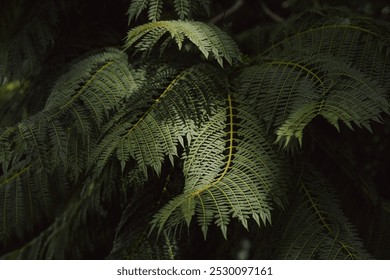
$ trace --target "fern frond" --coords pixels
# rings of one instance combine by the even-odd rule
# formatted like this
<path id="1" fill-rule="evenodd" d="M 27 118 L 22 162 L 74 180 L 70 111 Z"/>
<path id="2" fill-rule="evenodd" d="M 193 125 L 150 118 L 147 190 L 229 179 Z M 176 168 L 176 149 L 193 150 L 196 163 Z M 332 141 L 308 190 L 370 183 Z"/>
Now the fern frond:
<path id="1" fill-rule="evenodd" d="M 280 177 L 280 172 L 283 164 L 278 158 L 268 140 L 263 137 L 264 132 L 245 106 L 241 104 L 236 107 L 229 94 L 227 108 L 221 106 L 217 114 L 212 117 L 199 131 L 190 145 L 188 154 L 184 156 L 184 167 L 185 183 L 184 192 L 173 199 L 159 211 L 152 222 L 153 228 L 157 228 L 159 232 L 164 228 L 168 231 L 174 230 L 184 222 L 189 225 L 193 216 L 196 215 L 197 221 L 203 232 L 205 239 L 209 227 L 213 221 L 220 228 L 225 238 L 227 237 L 227 227 L 232 217 L 238 219 L 244 227 L 248 228 L 248 219 L 253 218 L 258 225 L 271 223 L 271 212 L 273 201 L 281 206 L 284 182 Z"/>
<path id="2" fill-rule="evenodd" d="M 239 79 L 241 83 L 240 93 L 246 95 L 257 106 L 262 118 L 267 124 L 268 128 L 274 127 L 278 136 L 276 141 L 287 146 L 292 138 L 302 142 L 303 130 L 310 121 L 317 116 L 322 116 L 337 128 L 339 120 L 352 128 L 351 124 L 368 127 L 370 121 L 380 119 L 381 113 L 389 113 L 389 105 L 386 99 L 385 90 L 374 81 L 369 80 L 360 72 L 331 57 L 312 55 L 300 59 L 289 57 L 278 59 L 266 59 L 261 64 L 245 69 Z"/>
<path id="3" fill-rule="evenodd" d="M 38 159 L 39 168 L 51 170 L 57 166 L 64 164 L 65 154 L 70 155 L 67 151 L 75 151 L 75 145 L 67 146 L 75 143 L 68 137 L 75 136 L 82 140 L 76 147 L 82 144 L 84 148 L 78 149 L 82 153 L 86 151 L 90 135 L 107 119 L 109 112 L 118 106 L 120 100 L 130 95 L 137 87 L 139 74 L 129 68 L 126 55 L 118 50 L 111 49 L 99 54 L 88 57 L 72 67 L 69 72 L 61 77 L 54 86 L 45 106 L 41 112 L 26 119 L 16 126 L 8 129 L 7 134 L 3 134 L 0 138 L 7 145 L 15 145 L 14 152 L 18 154 L 31 154 Z M 65 169 L 72 168 L 73 162 L 68 162 L 70 166 L 65 166 Z M 0 158 L 0 163 L 5 164 L 6 159 Z M 75 135 L 71 130 L 77 131 Z M 72 160 L 78 158 L 77 154 Z"/>
<path id="4" fill-rule="evenodd" d="M 125 105 L 105 127 L 104 132 L 96 149 L 91 155 L 90 167 L 95 166 L 99 172 L 114 153 L 121 162 L 123 169 L 130 157 L 136 160 L 140 168 L 146 173 L 148 166 L 152 167 L 159 175 L 165 155 L 173 162 L 173 157 L 177 155 L 177 147 L 179 143 L 184 146 L 185 137 L 189 143 L 196 128 L 207 118 L 207 114 L 212 114 L 220 92 L 226 90 L 225 78 L 211 67 L 197 65 L 179 71 L 170 67 L 164 67 L 158 68 L 146 85 L 129 98 L 124 104 Z"/>
<path id="5" fill-rule="evenodd" d="M 101 53 L 87 58 L 72 66 L 68 73 L 61 76 L 54 87 L 46 103 L 44 110 L 49 110 L 54 109 L 58 110 L 58 114 L 63 114 L 64 111 L 73 111 L 76 106 L 80 103 L 88 109 L 88 113 L 94 119 L 96 119 L 96 124 L 99 126 L 110 110 L 118 106 L 119 101 L 130 94 L 137 89 L 137 83 L 134 70 L 129 69 L 126 55 L 118 50 L 114 49 L 108 49 Z"/>
<path id="6" fill-rule="evenodd" d="M 223 58 L 230 64 L 236 61 L 242 61 L 241 54 L 236 44 L 230 36 L 216 26 L 202 22 L 190 21 L 159 21 L 141 25 L 134 28 L 129 31 L 126 39 L 125 48 L 127 49 L 132 47 L 137 51 L 142 52 L 147 55 L 151 52 L 153 48 L 163 36 L 167 33 L 170 35 L 171 39 L 174 39 L 180 51 L 186 38 L 189 39 L 202 53 L 207 58 L 211 55 L 216 59 L 221 66 L 223 66 Z"/>
<path id="7" fill-rule="evenodd" d="M 285 259 L 365 259 L 370 258 L 355 230 L 340 208 L 337 197 L 329 187 L 322 176 L 313 170 L 308 169 L 303 172 L 301 180 L 298 183 L 296 192 L 286 218 L 280 221 L 283 230 L 283 234 L 275 257 Z"/>

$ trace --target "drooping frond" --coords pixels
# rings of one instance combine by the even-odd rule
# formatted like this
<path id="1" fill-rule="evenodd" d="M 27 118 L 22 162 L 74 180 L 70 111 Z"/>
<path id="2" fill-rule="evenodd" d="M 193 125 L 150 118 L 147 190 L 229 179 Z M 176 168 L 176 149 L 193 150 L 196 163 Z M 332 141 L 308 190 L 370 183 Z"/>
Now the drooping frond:
<path id="1" fill-rule="evenodd" d="M 145 55 L 149 54 L 153 49 L 153 48 L 167 32 L 173 41 L 175 41 L 178 46 L 179 50 L 183 47 L 183 43 L 187 39 L 193 43 L 202 53 L 207 58 L 211 55 L 223 67 L 223 58 L 230 64 L 236 61 L 241 61 L 241 54 L 236 44 L 229 35 L 216 26 L 202 22 L 190 21 L 158 21 L 144 24 L 131 29 L 128 33 L 126 40 L 125 47 L 126 49 L 131 47 Z M 161 47 L 161 51 L 163 51 L 164 47 Z"/>
<path id="2" fill-rule="evenodd" d="M 227 237 L 227 227 L 232 217 L 238 219 L 244 227 L 248 228 L 248 219 L 253 218 L 258 225 L 271 223 L 271 210 L 275 202 L 281 206 L 284 182 L 280 177 L 283 164 L 278 158 L 272 146 L 264 136 L 264 130 L 259 126 L 248 108 L 242 104 L 236 105 L 229 94 L 227 105 L 219 107 L 219 111 L 198 131 L 189 147 L 189 152 L 184 157 L 184 165 L 185 185 L 183 193 L 170 201 L 158 212 L 153 221 L 153 227 L 159 230 L 165 229 L 169 231 L 174 230 L 184 222 L 189 225 L 194 214 L 206 238 L 209 225 L 214 223 L 220 228 L 225 238 Z"/>
<path id="3" fill-rule="evenodd" d="M 304 170 L 296 189 L 285 217 L 279 221 L 282 230 L 280 243 L 276 253 L 275 258 L 280 259 L 366 259 L 371 257 L 366 251 L 355 229 L 345 216 L 339 205 L 337 197 L 320 174 L 306 167 L 309 170 Z"/>
<path id="4" fill-rule="evenodd" d="M 129 17 L 129 23 L 132 21 L 137 19 L 143 10 L 147 10 L 148 19 L 153 22 L 160 20 L 165 0 L 135 0 L 130 3 L 127 13 Z M 197 11 L 202 8 L 203 10 L 208 11 L 210 6 L 211 2 L 210 0 L 173 0 L 173 7 L 180 20 L 183 20 L 192 18 L 193 13 Z"/>
<path id="5" fill-rule="evenodd" d="M 221 92 L 226 90 L 226 81 L 223 75 L 211 67 L 197 65 L 180 70 L 165 65 L 157 68 L 153 73 L 151 79 L 125 102 L 124 105 L 105 127 L 97 147 L 92 153 L 90 164 L 99 172 L 111 156 L 115 155 L 121 161 L 122 169 L 131 158 L 135 159 L 142 170 L 146 173 L 148 166 L 153 168 L 159 175 L 165 155 L 173 162 L 173 157 L 177 155 L 177 145 L 184 146 L 184 141 L 190 142 L 195 130 L 214 110 Z"/>
<path id="6" fill-rule="evenodd" d="M 118 50 L 111 49 L 99 54 L 84 59 L 70 69 L 69 73 L 60 78 L 54 87 L 45 107 L 42 111 L 25 119 L 14 127 L 0 129 L 0 172 L 0 212 L 1 216 L 0 233 L 4 239 L 12 233 L 19 230 L 19 225 L 30 224 L 32 228 L 36 222 L 43 215 L 49 214 L 56 197 L 63 193 L 62 199 L 65 201 L 70 178 L 76 180 L 85 167 L 90 149 L 98 129 L 111 110 L 118 106 L 118 101 L 130 95 L 137 87 L 137 73 L 129 68 L 126 55 Z M 20 217 L 24 217 L 22 222 Z"/>

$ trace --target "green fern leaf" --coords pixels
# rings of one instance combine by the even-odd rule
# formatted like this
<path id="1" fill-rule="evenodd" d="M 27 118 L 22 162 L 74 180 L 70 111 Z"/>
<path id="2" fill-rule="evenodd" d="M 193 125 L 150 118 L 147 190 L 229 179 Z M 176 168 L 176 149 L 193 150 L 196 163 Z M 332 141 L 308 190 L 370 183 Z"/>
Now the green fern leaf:
<path id="1" fill-rule="evenodd" d="M 340 121 L 352 128 L 352 124 L 370 129 L 370 120 L 380 120 L 383 113 L 389 113 L 389 108 L 386 93 L 390 88 L 390 83 L 386 77 L 390 75 L 389 53 L 388 49 L 390 45 L 390 24 L 359 17 L 352 17 L 349 13 L 333 9 L 320 11 L 325 17 L 318 17 L 318 13 L 307 12 L 298 17 L 294 17 L 275 33 L 271 47 L 263 51 L 257 59 L 257 65 L 246 69 L 239 79 L 241 84 L 240 92 L 252 97 L 252 102 L 257 105 L 268 128 L 274 128 L 277 135 L 277 141 L 286 147 L 294 138 L 302 143 L 303 130 L 312 119 L 319 115 L 323 116 L 333 125 L 338 128 Z"/>
<path id="2" fill-rule="evenodd" d="M 185 39 L 189 39 L 201 52 L 207 58 L 211 55 L 216 59 L 221 66 L 223 66 L 223 58 L 231 65 L 234 61 L 242 61 L 241 54 L 236 44 L 230 36 L 214 25 L 201 22 L 191 21 L 158 21 L 135 27 L 129 31 L 126 40 L 125 47 L 126 49 L 132 47 L 136 50 L 148 54 L 161 38 L 164 34 L 169 33 L 172 39 L 174 39 L 180 50 L 182 47 Z"/>
<path id="3" fill-rule="evenodd" d="M 264 133 L 243 104 L 235 107 L 229 95 L 227 108 L 220 107 L 219 112 L 210 119 L 195 136 L 190 146 L 188 155 L 184 155 L 184 173 L 186 182 L 183 193 L 170 201 L 155 217 L 152 224 L 160 232 L 164 227 L 168 232 L 185 222 L 189 225 L 193 216 L 195 215 L 206 239 L 208 228 L 213 221 L 221 229 L 223 236 L 227 238 L 227 227 L 232 217 L 238 219 L 244 227 L 248 228 L 248 219 L 253 218 L 259 226 L 271 222 L 272 200 L 281 205 L 281 197 L 283 193 L 283 181 L 279 177 L 280 168 L 283 166 L 267 139 L 263 138 Z"/>

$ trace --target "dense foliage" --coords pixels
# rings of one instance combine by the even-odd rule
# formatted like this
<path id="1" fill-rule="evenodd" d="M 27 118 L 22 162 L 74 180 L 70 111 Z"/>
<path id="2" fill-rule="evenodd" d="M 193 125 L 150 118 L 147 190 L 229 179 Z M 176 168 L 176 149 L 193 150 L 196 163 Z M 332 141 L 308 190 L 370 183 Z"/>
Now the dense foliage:
<path id="1" fill-rule="evenodd" d="M 390 74 L 390 8 L 385 2 L 344 1 L 345 7 L 336 7 L 332 1 L 226 1 L 196 0 L 36 1 L 18 0 L 0 4 L 0 15 L 0 256 L 5 259 L 84 259 L 88 258 L 131 259 L 251 258 L 258 259 L 352 259 L 389 258 L 390 212 L 388 181 Z"/>

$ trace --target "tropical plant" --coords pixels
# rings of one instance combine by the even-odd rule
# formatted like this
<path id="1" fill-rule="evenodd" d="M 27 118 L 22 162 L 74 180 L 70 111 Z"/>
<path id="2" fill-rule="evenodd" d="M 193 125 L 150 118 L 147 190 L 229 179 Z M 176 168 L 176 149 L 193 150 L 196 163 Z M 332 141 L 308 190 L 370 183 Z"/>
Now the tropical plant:
<path id="1" fill-rule="evenodd" d="M 383 181 L 389 145 L 390 41 L 390 24 L 385 20 L 373 19 L 350 3 L 352 9 L 325 7 L 318 1 L 307 2 L 304 7 L 296 1 L 285 1 L 284 9 L 264 1 L 155 0 L 111 1 L 19 1 L 10 1 L 0 9 L 0 238 L 0 253 L 3 259 L 73 259 L 96 258 L 119 259 L 260 258 L 267 259 L 350 259 L 389 258 L 390 252 L 388 241 L 390 209 L 389 192 Z"/>

